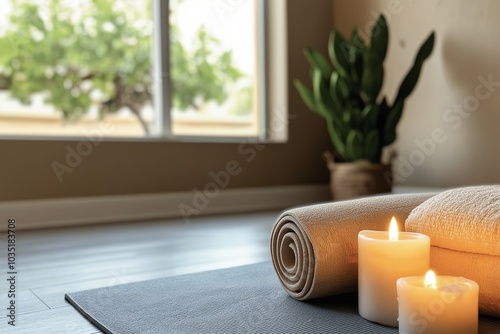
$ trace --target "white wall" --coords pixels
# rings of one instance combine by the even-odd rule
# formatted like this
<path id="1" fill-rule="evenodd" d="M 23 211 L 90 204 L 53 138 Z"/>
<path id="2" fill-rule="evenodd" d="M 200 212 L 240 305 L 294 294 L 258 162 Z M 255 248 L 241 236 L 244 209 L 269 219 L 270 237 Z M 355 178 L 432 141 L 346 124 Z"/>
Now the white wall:
<path id="1" fill-rule="evenodd" d="M 426 64 L 414 94 L 407 100 L 405 112 L 398 129 L 397 149 L 401 158 L 420 163 L 421 153 L 414 153 L 419 149 L 415 141 L 432 138 L 432 132 L 438 128 L 443 130 L 446 141 L 436 144 L 435 152 L 425 157 L 423 163 L 412 172 L 399 166 L 396 170 L 404 179 L 405 184 L 435 186 L 455 186 L 469 184 L 500 183 L 500 0 L 359 0 L 354 1 L 333 0 L 333 13 L 334 27 L 348 36 L 354 25 L 367 32 L 366 23 L 372 21 L 383 9 L 389 22 L 390 32 L 390 46 L 385 68 L 386 76 L 383 92 L 392 101 L 402 79 L 411 64 L 419 46 L 431 30 L 435 30 L 437 35 L 434 53 Z M 475 109 L 472 103 L 479 100 L 474 98 L 480 75 L 486 79 L 490 76 L 499 85 L 489 97 L 481 101 Z M 462 117 L 453 108 L 470 102 L 471 113 L 464 109 Z M 479 94 L 489 93 L 483 87 Z"/>

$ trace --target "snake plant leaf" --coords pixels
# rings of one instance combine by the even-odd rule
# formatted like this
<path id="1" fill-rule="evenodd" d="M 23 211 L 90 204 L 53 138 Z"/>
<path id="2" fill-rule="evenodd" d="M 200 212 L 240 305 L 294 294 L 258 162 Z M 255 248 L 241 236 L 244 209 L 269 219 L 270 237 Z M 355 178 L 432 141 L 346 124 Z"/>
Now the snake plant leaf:
<path id="1" fill-rule="evenodd" d="M 313 77 L 313 95 L 318 112 L 324 117 L 332 115 L 335 109 L 335 105 L 330 95 L 328 87 L 328 81 L 323 78 L 321 71 L 315 67 Z"/>
<path id="2" fill-rule="evenodd" d="M 381 149 L 380 148 L 380 137 L 379 133 L 377 129 L 373 129 L 368 132 L 368 133 L 365 139 L 364 156 L 369 160 L 373 162 L 376 162 L 380 160 Z"/>
<path id="3" fill-rule="evenodd" d="M 358 54 L 361 54 L 362 50 L 363 50 L 367 47 L 365 42 L 361 36 L 360 37 L 359 31 L 357 27 L 354 27 L 353 32 L 351 35 L 349 42 L 350 45 L 355 48 Z"/>
<path id="4" fill-rule="evenodd" d="M 387 102 L 387 98 L 384 96 L 378 107 L 378 114 L 377 127 L 379 131 L 380 134 L 382 134 L 384 129 L 385 123 L 386 120 L 390 111 L 390 109 Z"/>
<path id="5" fill-rule="evenodd" d="M 350 110 L 346 109 L 343 112 L 342 116 L 343 124 L 345 124 L 349 126 L 350 128 L 351 118 L 352 114 L 351 114 Z"/>
<path id="6" fill-rule="evenodd" d="M 333 72 L 331 76 L 330 85 L 330 96 L 333 102 L 334 106 L 333 111 L 332 109 L 332 114 L 334 122 L 341 122 L 342 114 L 342 110 L 345 104 L 344 99 L 340 96 L 339 95 L 337 91 L 337 87 L 339 76 L 337 72 Z"/>
<path id="7" fill-rule="evenodd" d="M 374 103 L 376 101 L 379 94 L 381 90 L 384 78 L 384 69 L 382 64 L 374 63 L 369 60 L 365 62 L 361 83 L 361 89 L 365 94 L 369 100 L 370 103 Z M 372 65 L 368 65 L 368 63 L 372 62 Z M 366 58 L 370 58 L 369 56 Z"/>
<path id="8" fill-rule="evenodd" d="M 304 54 L 310 64 L 312 68 L 316 68 L 320 69 L 323 76 L 327 78 L 329 78 L 331 74 L 332 70 L 332 69 L 330 65 L 324 56 L 319 52 L 315 50 L 308 48 L 304 49 Z"/>
<path id="9" fill-rule="evenodd" d="M 364 131 L 367 132 L 371 130 L 369 129 L 376 129 L 379 115 L 379 107 L 375 104 L 367 104 L 363 110 L 362 113 L 362 123 Z"/>
<path id="10" fill-rule="evenodd" d="M 383 133 L 384 133 L 383 146 L 391 145 L 396 139 L 397 135 L 396 131 L 396 127 L 402 115 L 404 104 L 404 100 L 398 100 L 391 109 L 385 122 Z"/>
<path id="11" fill-rule="evenodd" d="M 422 66 L 426 59 L 432 54 L 435 38 L 435 34 L 436 33 L 432 32 L 425 41 L 420 48 L 418 52 L 413 65 L 401 84 L 400 88 L 397 95 L 396 100 L 403 100 L 411 94 L 415 87 L 419 78 Z"/>
<path id="12" fill-rule="evenodd" d="M 346 141 L 346 148 L 348 153 L 349 159 L 353 160 L 352 161 L 356 160 L 363 159 L 364 152 L 363 147 L 364 138 L 363 134 L 358 130 L 354 129 L 349 131 Z"/>
<path id="13" fill-rule="evenodd" d="M 351 45 L 350 58 L 349 57 L 350 65 L 350 73 L 353 79 L 353 81 L 359 85 L 360 83 L 363 71 L 363 52 L 367 47 L 364 41 L 360 35 L 357 28 L 355 27 L 351 36 L 349 43 Z"/>
<path id="14" fill-rule="evenodd" d="M 335 126 L 332 120 L 328 118 L 327 123 L 328 131 L 333 145 L 338 154 L 345 159 L 346 159 L 346 148 L 345 141 L 342 139 L 341 134 Z"/>
<path id="15" fill-rule="evenodd" d="M 336 88 L 337 90 L 337 94 L 338 94 L 342 97 L 344 101 L 348 101 L 350 97 L 350 94 L 349 85 L 346 81 L 345 79 L 340 76 L 339 75 L 337 82 Z"/>
<path id="16" fill-rule="evenodd" d="M 294 80 L 294 84 L 300 95 L 302 99 L 305 103 L 308 108 L 313 111 L 318 112 L 317 109 L 313 94 L 312 93 L 300 80 Z"/>
<path id="17" fill-rule="evenodd" d="M 329 41 L 328 50 L 330 58 L 333 64 L 340 75 L 344 78 L 348 78 L 350 73 L 349 68 L 348 53 L 348 49 L 349 45 L 345 38 L 338 32 L 336 31 L 331 34 Z"/>
<path id="18" fill-rule="evenodd" d="M 340 107 L 343 107 L 345 103 L 342 95 L 338 89 L 337 84 L 338 86 L 338 82 L 339 76 L 338 72 L 333 72 L 330 79 L 330 94 L 333 100 L 337 101 Z"/>
<path id="19" fill-rule="evenodd" d="M 361 129 L 363 124 L 362 114 L 362 110 L 361 109 L 356 107 L 352 107 L 350 110 L 351 114 L 352 114 L 351 119 L 351 126 L 354 128 Z"/>
<path id="20" fill-rule="evenodd" d="M 349 57 L 348 59 L 350 64 L 354 64 L 356 59 L 356 56 L 362 52 L 362 51 L 366 46 L 364 42 L 360 36 L 357 27 L 355 27 L 352 33 L 348 43 L 347 43 L 349 47 L 348 49 L 349 53 Z"/>
<path id="21" fill-rule="evenodd" d="M 381 14 L 378 18 L 376 23 L 372 31 L 371 35 L 370 48 L 370 52 L 372 56 L 377 63 L 382 64 L 384 62 L 387 52 L 389 38 L 388 27 L 385 17 Z"/>
<path id="22" fill-rule="evenodd" d="M 359 87 L 361 83 L 361 80 L 363 73 L 364 66 L 362 53 L 361 52 L 356 54 L 356 58 L 353 64 L 351 64 L 351 74 L 353 78 L 354 83 Z"/>

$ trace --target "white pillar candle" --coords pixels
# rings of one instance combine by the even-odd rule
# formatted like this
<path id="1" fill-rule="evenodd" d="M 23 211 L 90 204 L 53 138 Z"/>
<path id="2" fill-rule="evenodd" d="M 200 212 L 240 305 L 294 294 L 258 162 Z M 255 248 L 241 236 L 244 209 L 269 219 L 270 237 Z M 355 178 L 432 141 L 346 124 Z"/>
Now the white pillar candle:
<path id="1" fill-rule="evenodd" d="M 399 304 L 399 333 L 410 334 L 476 334 L 478 330 L 478 296 L 479 288 L 477 283 L 462 277 L 444 276 L 437 276 L 430 270 L 424 279 L 423 276 L 400 278 L 397 282 L 397 289 Z"/>
<path id="2" fill-rule="evenodd" d="M 358 233 L 358 300 L 359 314 L 365 319 L 388 326 L 397 327 L 398 308 L 396 282 L 398 278 L 409 276 L 422 275 L 429 269 L 430 241 L 429 237 L 423 234 L 406 232 L 398 233 L 397 222 L 393 216 L 389 231 L 375 231 L 365 230 Z"/>

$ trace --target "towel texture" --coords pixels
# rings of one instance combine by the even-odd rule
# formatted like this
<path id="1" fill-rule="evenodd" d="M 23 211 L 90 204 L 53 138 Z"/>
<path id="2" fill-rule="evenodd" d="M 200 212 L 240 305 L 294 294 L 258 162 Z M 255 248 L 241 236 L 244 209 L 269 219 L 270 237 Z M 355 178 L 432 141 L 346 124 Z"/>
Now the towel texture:
<path id="1" fill-rule="evenodd" d="M 423 233 L 429 236 L 431 240 L 431 267 L 436 270 L 438 274 L 445 275 L 462 276 L 476 281 L 479 285 L 479 308 L 481 313 L 500 317 L 500 285 L 498 281 L 500 277 L 500 186 L 484 186 L 453 189 L 437 195 L 414 209 L 405 222 L 405 227 L 407 231 Z"/>
<path id="2" fill-rule="evenodd" d="M 396 217 L 402 230 L 403 223 L 413 209 L 436 194 L 408 194 L 404 195 L 389 195 L 316 205 L 292 209 L 285 212 L 280 216 L 272 231 L 271 240 L 271 252 L 273 264 L 282 285 L 289 295 L 300 300 L 322 297 L 357 290 L 357 238 L 359 231 L 366 229 L 377 230 L 387 230 L 392 216 Z"/>
<path id="3" fill-rule="evenodd" d="M 496 256 L 482 254 L 463 252 L 445 249 L 433 245 L 431 248 L 430 265 L 441 275 L 462 276 L 475 281 L 479 286 L 479 310 L 481 314 L 490 315 L 500 317 L 500 286 L 499 282 L 500 274 L 500 257 Z"/>
<path id="4" fill-rule="evenodd" d="M 500 186 L 480 186 L 448 190 L 435 196 L 413 210 L 409 216 L 405 224 L 406 231 L 423 233 L 430 237 L 432 245 L 448 249 L 474 253 L 500 256 Z"/>

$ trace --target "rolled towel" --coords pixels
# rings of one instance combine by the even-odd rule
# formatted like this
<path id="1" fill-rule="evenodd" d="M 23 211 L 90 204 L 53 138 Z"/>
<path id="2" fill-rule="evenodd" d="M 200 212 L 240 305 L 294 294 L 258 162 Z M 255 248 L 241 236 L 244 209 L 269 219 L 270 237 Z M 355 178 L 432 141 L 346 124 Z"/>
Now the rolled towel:
<path id="1" fill-rule="evenodd" d="M 396 217 L 402 228 L 402 224 L 413 209 L 435 194 L 405 194 L 380 196 L 297 208 L 286 211 L 279 218 L 273 229 L 271 237 L 271 252 L 273 264 L 283 288 L 294 298 L 302 300 L 327 296 L 357 290 L 357 238 L 359 231 L 366 229 L 379 230 L 387 230 L 392 216 Z"/>
<path id="2" fill-rule="evenodd" d="M 470 187 L 448 190 L 428 200 L 413 210 L 405 222 L 405 230 L 412 232 L 418 232 L 428 235 L 431 240 L 431 265 L 439 274 L 446 275 L 462 276 L 476 281 L 479 285 L 479 309 L 481 313 L 491 315 L 500 316 L 500 285 L 498 281 L 500 277 L 500 186 L 488 186 Z"/>

